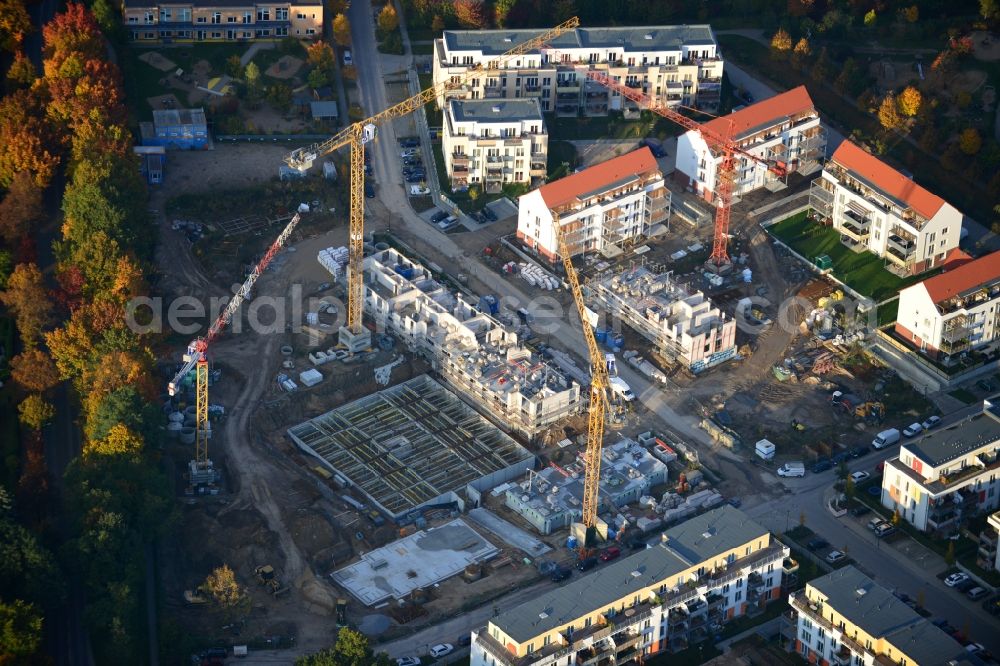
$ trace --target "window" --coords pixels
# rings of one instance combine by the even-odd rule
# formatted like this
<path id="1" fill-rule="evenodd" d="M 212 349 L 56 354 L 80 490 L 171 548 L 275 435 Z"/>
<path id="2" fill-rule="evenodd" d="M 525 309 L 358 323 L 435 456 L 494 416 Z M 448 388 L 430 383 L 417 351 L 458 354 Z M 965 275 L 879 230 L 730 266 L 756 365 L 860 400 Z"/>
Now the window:
<path id="1" fill-rule="evenodd" d="M 160 10 L 160 22 L 168 22 L 172 21 L 172 10 L 168 8 L 164 8 Z"/>
<path id="2" fill-rule="evenodd" d="M 527 646 L 527 653 L 531 655 L 534 651 L 534 644 L 530 642 Z"/>
<path id="3" fill-rule="evenodd" d="M 144 23 L 148 24 L 152 24 L 154 21 L 154 16 L 153 12 L 149 11 L 148 11 L 144 13 Z"/>
<path id="4" fill-rule="evenodd" d="M 297 19 L 301 20 L 306 18 L 305 14 L 298 12 L 296 16 Z"/>
<path id="5" fill-rule="evenodd" d="M 130 16 L 128 18 L 128 23 L 133 24 L 137 24 L 138 22 L 138 17 Z"/>
<path id="6" fill-rule="evenodd" d="M 316 34 L 316 30 L 312 28 L 310 28 L 306 30 L 306 34 L 308 35 L 312 35 Z"/>
<path id="7" fill-rule="evenodd" d="M 207 21 L 206 17 L 202 16 L 200 16 L 196 18 L 196 23 L 200 23 L 203 24 L 207 22 Z"/>
<path id="8" fill-rule="evenodd" d="M 282 21 L 287 21 L 289 14 L 288 15 L 289 10 L 286 8 L 275 8 L 275 20 Z"/>
<path id="9" fill-rule="evenodd" d="M 210 21 L 214 24 L 218 24 L 221 23 L 221 13 L 219 12 L 214 12 L 212 15 L 212 21 Z"/>
<path id="10" fill-rule="evenodd" d="M 242 23 L 247 24 L 253 23 L 252 22 L 252 12 L 248 11 L 244 11 L 242 19 Z"/>
<path id="11" fill-rule="evenodd" d="M 262 7 L 257 9 L 257 21 L 270 21 L 271 19 L 270 9 L 268 8 Z"/>
<path id="12" fill-rule="evenodd" d="M 228 18 L 227 16 L 227 22 L 230 23 L 236 23 L 237 21 L 237 17 L 233 16 L 229 16 Z"/>

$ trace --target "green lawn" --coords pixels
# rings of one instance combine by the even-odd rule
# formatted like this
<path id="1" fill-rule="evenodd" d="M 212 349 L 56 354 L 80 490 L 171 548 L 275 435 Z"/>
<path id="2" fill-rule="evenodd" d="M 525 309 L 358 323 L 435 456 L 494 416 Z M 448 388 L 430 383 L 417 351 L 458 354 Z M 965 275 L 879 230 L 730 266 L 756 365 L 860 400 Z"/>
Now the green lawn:
<path id="1" fill-rule="evenodd" d="M 653 137 L 661 140 L 670 136 L 675 136 L 681 134 L 681 129 L 671 121 L 646 111 L 640 120 L 625 120 L 620 112 L 611 112 L 607 117 L 557 117 L 553 114 L 546 114 L 546 125 L 549 131 L 550 141 L 563 140 L 614 139 L 639 139 Z"/>
<path id="2" fill-rule="evenodd" d="M 427 43 L 413 44 L 411 41 L 411 50 L 413 55 L 431 55 L 433 52 L 433 44 Z"/>
<path id="3" fill-rule="evenodd" d="M 130 124 L 137 125 L 138 121 L 152 121 L 152 109 L 146 100 L 150 97 L 161 95 L 167 93 L 168 89 L 159 85 L 159 81 L 165 74 L 138 58 L 145 50 L 136 49 L 126 45 L 118 48 L 119 60 L 119 65 L 122 71 L 125 91 L 130 118 Z M 182 104 L 187 102 L 181 95 Z"/>
<path id="4" fill-rule="evenodd" d="M 551 141 L 548 146 L 547 163 L 547 174 L 549 179 L 553 180 L 564 176 L 571 172 L 576 165 L 577 155 L 576 148 L 570 143 L 566 141 Z M 565 162 L 568 166 L 563 166 Z"/>
<path id="5" fill-rule="evenodd" d="M 860 293 L 878 302 L 894 295 L 902 288 L 921 280 L 927 276 L 919 276 L 903 279 L 896 276 L 883 268 L 884 260 L 869 252 L 855 253 L 839 242 L 840 234 L 831 228 L 822 226 L 808 219 L 807 212 L 802 212 L 768 227 L 769 233 L 787 244 L 809 261 L 818 256 L 827 255 L 833 260 L 833 275 Z"/>
<path id="6" fill-rule="evenodd" d="M 967 389 L 959 388 L 948 393 L 948 395 L 966 404 L 971 404 L 978 401 L 978 399 L 976 395 Z"/>

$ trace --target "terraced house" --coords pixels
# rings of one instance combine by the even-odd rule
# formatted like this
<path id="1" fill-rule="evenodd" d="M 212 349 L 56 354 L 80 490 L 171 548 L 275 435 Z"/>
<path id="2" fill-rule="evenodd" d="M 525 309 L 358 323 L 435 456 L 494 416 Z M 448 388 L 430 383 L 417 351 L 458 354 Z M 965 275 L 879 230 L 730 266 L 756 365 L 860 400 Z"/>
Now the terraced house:
<path id="1" fill-rule="evenodd" d="M 484 65 L 485 72 L 469 84 L 443 94 L 437 100 L 438 106 L 445 109 L 446 97 L 456 96 L 471 99 L 538 98 L 543 112 L 553 112 L 559 116 L 606 116 L 609 111 L 624 111 L 627 117 L 639 113 L 636 104 L 586 78 L 587 69 L 597 70 L 647 94 L 661 104 L 693 106 L 707 110 L 717 110 L 720 97 L 723 62 L 710 25 L 602 28 L 580 28 L 552 40 L 547 46 L 506 64 L 504 68 L 491 67 L 491 61 L 518 44 L 541 34 L 541 30 L 446 31 L 434 42 L 433 73 L 435 84 L 462 77 L 471 66 Z"/>
<path id="2" fill-rule="evenodd" d="M 323 5 L 321 0 L 301 0 L 260 4 L 249 3 L 244 0 L 193 0 L 186 2 L 153 3 L 141 0 L 124 0 L 122 7 L 123 22 L 132 41 L 162 42 L 193 41 L 250 41 L 260 39 L 279 39 L 287 36 L 310 39 L 323 35 Z"/>
<path id="3" fill-rule="evenodd" d="M 848 139 L 839 146 L 810 190 L 810 203 L 814 210 L 841 235 L 841 242 L 855 252 L 869 251 L 885 259 L 885 269 L 903 277 L 919 274 L 943 264 L 950 251 L 958 247 L 961 236 L 963 215 L 940 197 L 923 188 L 906 175 L 892 168 Z"/>
<path id="4" fill-rule="evenodd" d="M 968 661 L 969 653 L 954 639 L 894 596 L 890 590 L 877 584 L 853 566 L 848 566 L 809 582 L 803 591 L 793 593 L 789 600 L 792 610 L 788 618 L 795 626 L 795 650 L 809 662 L 831 666 L 871 666 L 885 664 L 896 664 L 908 666 L 939 666 L 944 664 L 975 663 Z"/>
<path id="5" fill-rule="evenodd" d="M 768 603 L 779 598 L 783 576 L 782 561 L 790 553 L 787 547 L 772 538 L 767 530 L 736 509 L 725 505 L 666 530 L 659 545 L 616 561 L 492 618 L 487 626 L 472 632 L 471 666 L 558 666 L 638 662 L 644 656 L 678 651 L 710 639 L 728 619 L 761 612 Z"/>

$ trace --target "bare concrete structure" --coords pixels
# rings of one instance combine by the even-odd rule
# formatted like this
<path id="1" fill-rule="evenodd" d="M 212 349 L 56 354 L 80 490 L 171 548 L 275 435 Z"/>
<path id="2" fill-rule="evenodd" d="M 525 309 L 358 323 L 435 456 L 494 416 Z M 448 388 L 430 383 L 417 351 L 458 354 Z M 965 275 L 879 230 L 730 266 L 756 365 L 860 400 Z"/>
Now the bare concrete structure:
<path id="1" fill-rule="evenodd" d="M 532 437 L 547 426 L 581 410 L 580 386 L 561 370 L 545 361 L 520 344 L 516 332 L 508 329 L 496 319 L 476 308 L 459 294 L 453 294 L 434 278 L 431 272 L 393 249 L 387 249 L 364 259 L 365 311 L 379 327 L 396 335 L 412 350 L 425 356 L 446 383 L 471 404 L 504 428 Z"/>
<path id="2" fill-rule="evenodd" d="M 289 429 L 288 434 L 302 450 L 317 458 L 350 486 L 358 489 L 375 505 L 395 521 L 418 508 L 454 502 L 464 509 L 466 497 L 476 503 L 482 491 L 523 475 L 535 462 L 532 454 L 469 407 L 443 386 L 425 374 L 403 383 L 347 404 Z"/>

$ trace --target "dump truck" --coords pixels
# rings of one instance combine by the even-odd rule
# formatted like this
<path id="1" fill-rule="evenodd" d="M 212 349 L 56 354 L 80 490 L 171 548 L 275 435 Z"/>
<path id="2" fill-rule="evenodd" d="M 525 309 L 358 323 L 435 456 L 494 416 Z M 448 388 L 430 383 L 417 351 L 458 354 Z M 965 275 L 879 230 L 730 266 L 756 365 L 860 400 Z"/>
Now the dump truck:
<path id="1" fill-rule="evenodd" d="M 667 384 L 667 376 L 653 364 L 640 356 L 630 356 L 626 360 L 631 365 L 648 378 L 658 383 L 663 384 Z"/>

